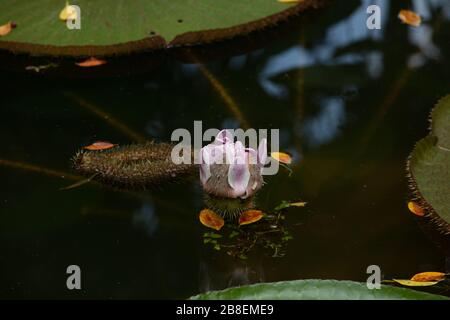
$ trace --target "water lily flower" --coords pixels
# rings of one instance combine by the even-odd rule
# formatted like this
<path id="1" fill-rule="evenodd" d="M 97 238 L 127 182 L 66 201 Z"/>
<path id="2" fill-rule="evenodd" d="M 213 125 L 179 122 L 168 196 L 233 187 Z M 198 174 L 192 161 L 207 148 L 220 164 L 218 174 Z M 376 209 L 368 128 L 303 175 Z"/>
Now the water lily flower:
<path id="1" fill-rule="evenodd" d="M 262 179 L 261 176 L 262 168 L 266 162 L 267 158 L 267 139 L 262 139 L 257 151 L 251 148 L 245 148 L 240 141 L 234 142 L 233 136 L 229 130 L 221 130 L 214 141 L 201 149 L 200 154 L 201 163 L 200 168 L 200 180 L 206 192 L 215 186 L 224 186 L 223 179 L 226 179 L 226 190 L 216 190 L 216 193 L 224 193 L 231 198 L 240 198 L 244 199 L 252 195 L 261 184 L 257 182 Z M 216 165 L 226 166 L 221 168 L 223 170 L 218 169 L 215 177 L 213 177 L 212 168 Z M 213 178 L 213 186 L 209 186 Z M 226 175 L 221 173 L 226 169 Z"/>

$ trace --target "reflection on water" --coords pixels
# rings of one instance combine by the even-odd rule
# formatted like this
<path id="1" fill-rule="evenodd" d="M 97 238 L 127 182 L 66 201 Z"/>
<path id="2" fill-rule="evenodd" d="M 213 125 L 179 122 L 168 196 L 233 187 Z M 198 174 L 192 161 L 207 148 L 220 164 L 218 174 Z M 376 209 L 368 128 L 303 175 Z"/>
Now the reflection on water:
<path id="1" fill-rule="evenodd" d="M 295 159 L 292 176 L 282 168 L 277 176 L 269 177 L 257 200 L 261 210 L 270 211 L 283 200 L 303 200 L 309 202 L 305 208 L 292 208 L 286 214 L 286 227 L 293 237 L 288 243 L 285 257 L 273 258 L 263 250 L 253 250 L 246 260 L 232 258 L 223 250 L 214 250 L 203 244 L 203 233 L 208 231 L 198 222 L 198 213 L 202 207 L 202 196 L 196 180 L 141 193 L 121 192 L 91 184 L 65 191 L 58 190 L 74 181 L 10 166 L 0 166 L 0 266 L 0 297 L 43 298 L 67 297 L 99 298 L 184 298 L 202 291 L 255 282 L 309 278 L 365 280 L 367 265 L 378 264 L 387 278 L 408 276 L 421 271 L 443 271 L 445 257 L 417 226 L 406 208 L 408 192 L 405 176 L 405 162 L 415 142 L 427 134 L 429 110 L 439 97 L 448 93 L 450 68 L 448 61 L 450 13 L 448 1 L 413 1 L 413 9 L 424 13 L 424 27 L 413 29 L 401 24 L 395 14 L 406 5 L 396 1 L 379 0 L 383 15 L 382 30 L 373 32 L 364 28 L 367 2 L 349 1 L 319 16 L 312 22 L 254 52 L 207 63 L 206 67 L 229 93 L 252 128 L 280 128 L 282 150 L 291 152 Z M 63 172 L 70 172 L 70 158 L 79 147 L 100 139 L 122 144 L 133 142 L 127 132 L 166 142 L 175 128 L 193 128 L 193 121 L 202 119 L 204 128 L 237 127 L 239 122 L 197 65 L 169 60 L 147 75 L 90 81 L 54 80 L 2 73 L 0 103 L 1 159 L 15 160 Z M 82 293 L 65 290 L 65 270 L 69 264 L 78 264 L 83 272 Z M 72 92 L 132 130 L 121 130 L 64 93 Z"/>
<path id="2" fill-rule="evenodd" d="M 305 119 L 302 125 L 303 130 L 302 131 L 304 140 L 309 146 L 316 147 L 331 141 L 337 137 L 339 133 L 340 127 L 345 121 L 345 114 L 344 101 L 340 98 L 325 98 L 320 104 L 320 109 L 319 114 L 311 119 Z"/>
<path id="3" fill-rule="evenodd" d="M 138 210 L 133 213 L 133 226 L 137 229 L 141 229 L 145 231 L 149 236 L 153 235 L 157 229 L 158 225 L 158 218 L 155 213 L 153 204 L 149 203 L 146 203 Z"/>

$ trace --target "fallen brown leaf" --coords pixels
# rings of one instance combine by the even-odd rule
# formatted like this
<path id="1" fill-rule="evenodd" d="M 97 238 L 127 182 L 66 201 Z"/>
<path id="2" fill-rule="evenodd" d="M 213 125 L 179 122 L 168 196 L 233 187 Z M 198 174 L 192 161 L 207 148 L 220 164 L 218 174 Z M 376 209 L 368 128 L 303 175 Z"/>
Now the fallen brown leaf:
<path id="1" fill-rule="evenodd" d="M 67 1 L 64 8 L 61 10 L 59 15 L 59 19 L 64 21 L 69 20 L 76 20 L 77 18 L 77 11 L 70 5 L 68 1 Z"/>
<path id="2" fill-rule="evenodd" d="M 99 141 L 87 146 L 83 147 L 84 149 L 91 150 L 104 150 L 112 148 L 116 146 L 117 146 L 117 144 L 113 144 L 109 142 L 103 141 Z"/>
<path id="3" fill-rule="evenodd" d="M 413 276 L 410 280 L 415 281 L 421 282 L 438 281 L 444 280 L 446 275 L 445 273 L 437 272 L 421 272 L 423 273 L 419 273 Z"/>
<path id="4" fill-rule="evenodd" d="M 14 27 L 13 23 L 10 21 L 5 24 L 0 26 L 0 36 L 5 36 L 9 34 L 12 30 Z"/>
<path id="5" fill-rule="evenodd" d="M 398 17 L 403 23 L 416 27 L 420 26 L 421 22 L 421 16 L 416 13 L 412 11 L 408 10 L 401 10 L 398 15 Z"/>
<path id="6" fill-rule="evenodd" d="M 264 215 L 262 211 L 258 210 L 247 210 L 242 213 L 239 219 L 239 225 L 245 225 L 253 223 L 259 221 Z"/>
<path id="7" fill-rule="evenodd" d="M 291 164 L 292 162 L 292 158 L 289 154 L 281 152 L 272 152 L 270 156 L 279 162 L 286 164 Z"/>
<path id="8" fill-rule="evenodd" d="M 94 57 L 91 57 L 83 61 L 75 64 L 81 67 L 94 67 L 106 64 L 107 62 L 108 61 L 98 59 Z"/>
<path id="9" fill-rule="evenodd" d="M 199 215 L 199 219 L 202 224 L 207 227 L 210 228 L 217 230 L 217 231 L 221 229 L 224 225 L 224 219 L 220 216 L 211 210 L 209 209 L 203 209 L 200 213 Z"/>
<path id="10" fill-rule="evenodd" d="M 425 213 L 422 207 L 417 203 L 413 201 L 409 201 L 411 202 L 408 202 L 408 209 L 414 214 L 418 216 L 424 216 Z"/>

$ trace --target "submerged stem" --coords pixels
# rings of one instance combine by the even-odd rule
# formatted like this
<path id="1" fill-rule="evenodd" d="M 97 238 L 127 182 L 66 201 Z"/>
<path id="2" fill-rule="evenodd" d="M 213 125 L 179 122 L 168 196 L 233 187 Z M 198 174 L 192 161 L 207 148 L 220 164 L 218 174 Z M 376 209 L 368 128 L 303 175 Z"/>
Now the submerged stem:
<path id="1" fill-rule="evenodd" d="M 133 140 L 138 142 L 142 142 L 148 140 L 142 135 L 129 127 L 103 110 L 103 109 L 91 102 L 84 99 L 80 97 L 76 94 L 72 92 L 63 92 L 63 95 L 73 100 L 80 106 L 99 117 L 103 121 L 104 121 Z"/>

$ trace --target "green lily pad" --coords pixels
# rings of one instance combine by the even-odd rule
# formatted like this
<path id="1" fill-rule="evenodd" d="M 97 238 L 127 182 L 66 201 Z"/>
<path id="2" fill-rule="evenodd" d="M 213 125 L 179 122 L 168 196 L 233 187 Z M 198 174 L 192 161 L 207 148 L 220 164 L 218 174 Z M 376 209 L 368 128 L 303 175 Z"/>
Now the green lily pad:
<path id="1" fill-rule="evenodd" d="M 410 157 L 408 164 L 411 186 L 418 201 L 425 210 L 427 216 L 431 218 L 442 232 L 446 234 L 450 234 L 450 95 L 441 99 L 431 113 L 431 131 L 429 135 L 417 143 Z"/>
<path id="2" fill-rule="evenodd" d="M 330 300 L 373 300 L 390 299 L 401 300 L 405 299 L 418 300 L 445 300 L 449 299 L 448 297 L 426 293 L 404 288 L 399 288 L 382 284 L 380 289 L 368 289 L 365 283 L 349 281 L 327 280 L 313 280 L 299 280 L 256 284 L 226 289 L 221 291 L 214 291 L 194 296 L 190 299 L 199 300 L 246 299 L 253 300 Z"/>
<path id="3" fill-rule="evenodd" d="M 112 0 L 108 1 L 96 0 L 72 0 L 69 4 L 79 6 L 81 14 L 81 28 L 77 30 L 69 30 L 65 22 L 59 19 L 59 13 L 65 6 L 65 0 L 43 0 L 29 1 L 1 0 L 0 5 L 0 25 L 13 20 L 18 26 L 9 34 L 0 38 L 0 48 L 16 52 L 69 56 L 116 54 L 178 46 L 199 44 L 232 38 L 238 35 L 244 35 L 268 27 L 310 8 L 317 8 L 323 5 L 326 0 L 305 0 L 299 3 L 281 3 L 276 0 L 257 0 L 247 1 L 225 0 Z"/>

